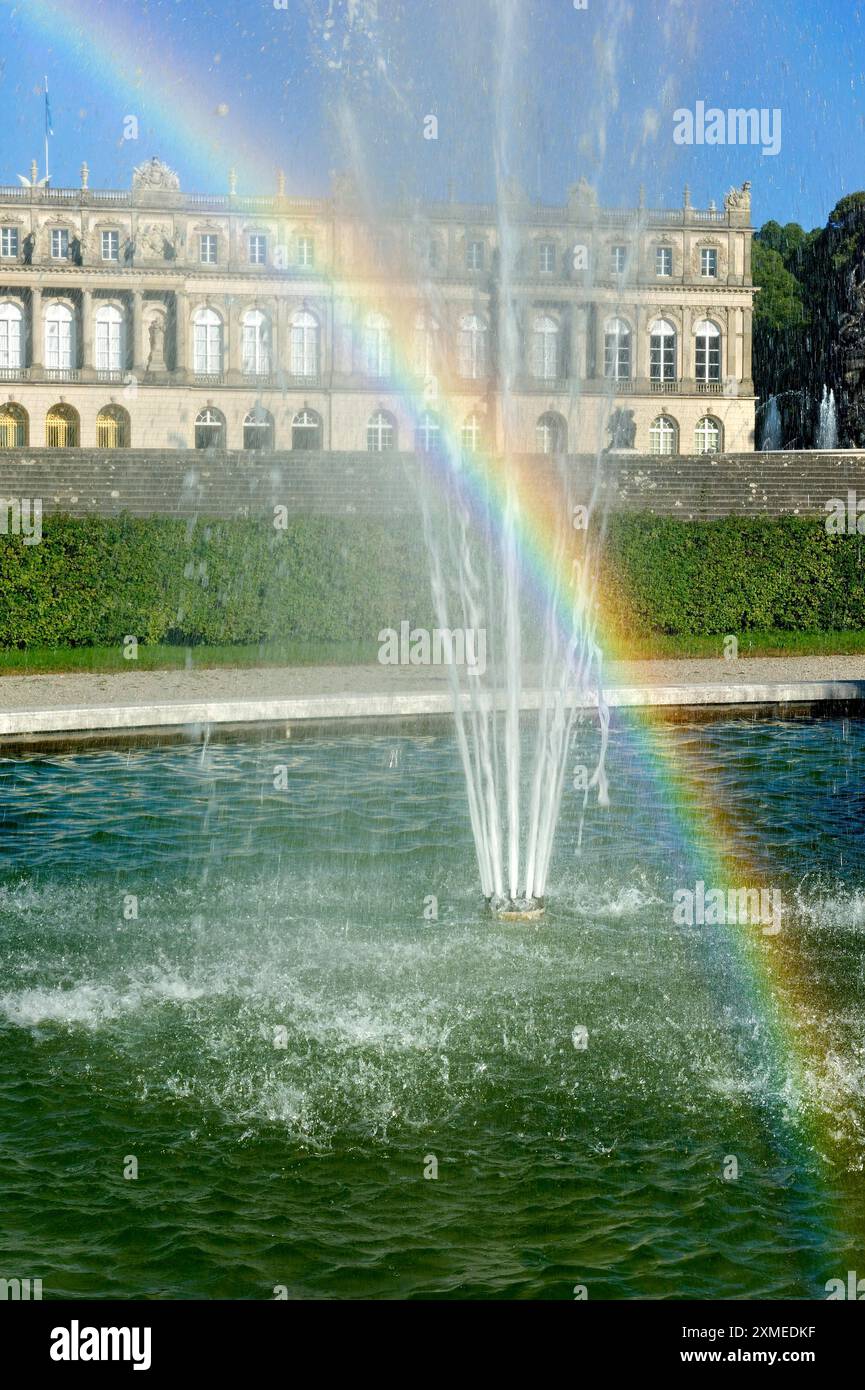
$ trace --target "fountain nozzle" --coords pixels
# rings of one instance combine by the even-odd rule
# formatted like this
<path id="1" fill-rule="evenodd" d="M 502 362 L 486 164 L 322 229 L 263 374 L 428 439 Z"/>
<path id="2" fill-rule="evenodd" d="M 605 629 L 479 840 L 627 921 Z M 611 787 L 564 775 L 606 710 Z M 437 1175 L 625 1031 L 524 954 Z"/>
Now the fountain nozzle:
<path id="1" fill-rule="evenodd" d="M 545 903 L 543 898 L 527 897 L 519 898 L 497 897 L 492 895 L 486 899 L 488 909 L 493 916 L 500 920 L 511 921 L 536 920 L 543 916 L 545 911 Z"/>

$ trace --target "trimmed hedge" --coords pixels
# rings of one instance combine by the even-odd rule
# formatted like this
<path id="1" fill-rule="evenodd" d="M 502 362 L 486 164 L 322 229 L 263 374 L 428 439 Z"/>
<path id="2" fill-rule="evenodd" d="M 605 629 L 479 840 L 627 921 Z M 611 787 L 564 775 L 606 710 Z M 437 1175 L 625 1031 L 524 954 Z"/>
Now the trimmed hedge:
<path id="1" fill-rule="evenodd" d="M 224 644 L 279 639 L 376 642 L 379 630 L 405 620 L 428 629 L 435 626 L 422 528 L 354 518 L 300 518 L 279 532 L 258 521 L 184 522 L 161 518 L 80 519 L 54 515 L 44 519 L 42 543 L 25 547 L 21 537 L 0 535 L 0 647 L 115 645 L 132 633 L 143 645 L 161 642 Z M 827 535 L 821 518 L 730 519 L 695 523 L 639 514 L 611 516 L 606 534 L 601 584 L 605 621 L 628 635 L 741 633 L 750 629 L 845 630 L 865 628 L 865 537 Z"/>

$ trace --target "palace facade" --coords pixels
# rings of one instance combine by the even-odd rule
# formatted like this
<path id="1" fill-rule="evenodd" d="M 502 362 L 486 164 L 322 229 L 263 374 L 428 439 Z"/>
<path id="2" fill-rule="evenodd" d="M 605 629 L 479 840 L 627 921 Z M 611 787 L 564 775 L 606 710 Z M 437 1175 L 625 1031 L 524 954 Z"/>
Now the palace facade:
<path id="1" fill-rule="evenodd" d="M 131 191 L 90 190 L 84 164 L 78 189 L 29 185 L 0 187 L 0 448 L 91 448 L 403 450 L 434 448 L 447 428 L 469 449 L 583 453 L 611 446 L 646 453 L 738 452 L 754 449 L 750 184 L 729 192 L 720 210 L 692 208 L 687 190 L 680 209 L 602 209 L 585 180 L 573 187 L 563 207 L 536 206 L 511 187 L 502 208 L 446 202 L 368 210 L 347 179 L 338 181 L 330 199 L 286 197 L 281 175 L 275 197 L 240 197 L 233 173 L 225 195 L 184 194 L 174 173 L 155 158 L 135 170 Z"/>

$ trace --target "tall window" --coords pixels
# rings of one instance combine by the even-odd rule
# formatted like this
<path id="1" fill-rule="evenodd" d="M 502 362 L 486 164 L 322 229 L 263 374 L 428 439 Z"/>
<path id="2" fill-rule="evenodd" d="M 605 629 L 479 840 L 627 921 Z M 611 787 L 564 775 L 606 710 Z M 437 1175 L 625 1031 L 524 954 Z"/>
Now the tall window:
<path id="1" fill-rule="evenodd" d="M 531 370 L 534 377 L 539 379 L 552 380 L 558 376 L 559 362 L 559 331 L 555 320 L 547 316 L 538 316 L 533 320 L 531 346 Z"/>
<path id="2" fill-rule="evenodd" d="M 479 379 L 485 377 L 487 372 L 486 327 L 478 315 L 465 315 L 460 320 L 458 336 L 458 370 L 461 377 L 469 379 Z"/>
<path id="3" fill-rule="evenodd" d="M 550 274 L 554 272 L 556 267 L 556 248 L 554 243 L 550 242 L 541 242 L 538 247 L 538 268 L 541 274 Z"/>
<path id="4" fill-rule="evenodd" d="M 0 368 L 20 368 L 23 364 L 22 348 L 23 344 L 23 317 L 21 308 L 17 304 L 10 302 L 0 303 Z"/>
<path id="5" fill-rule="evenodd" d="M 4 258 L 13 258 L 18 256 L 19 244 L 19 237 L 18 228 L 14 227 L 4 227 L 0 229 L 0 255 Z"/>
<path id="6" fill-rule="evenodd" d="M 0 404 L 0 448 L 8 448 L 25 447 L 28 442 L 28 417 L 26 411 L 18 404 L 11 402 Z"/>
<path id="7" fill-rule="evenodd" d="M 314 239 L 310 236 L 299 236 L 297 239 L 297 265 L 303 268 L 312 268 L 314 264 Z"/>
<path id="8" fill-rule="evenodd" d="M 717 277 L 718 255 L 716 248 L 701 248 L 701 275 L 704 277 Z"/>
<path id="9" fill-rule="evenodd" d="M 211 233 L 209 234 L 201 234 L 199 238 L 199 249 L 200 263 L 216 265 L 218 256 L 218 239 L 216 234 Z"/>
<path id="10" fill-rule="evenodd" d="M 53 259 L 67 259 L 69 251 L 69 231 L 65 228 L 54 228 L 51 232 L 51 255 Z"/>
<path id="11" fill-rule="evenodd" d="M 430 412 L 425 412 L 420 418 L 415 434 L 415 447 L 417 451 L 429 453 L 439 449 L 441 441 L 441 429 L 440 422 L 437 416 Z"/>
<path id="12" fill-rule="evenodd" d="M 710 454 L 719 452 L 721 448 L 721 427 L 719 422 L 712 417 L 707 416 L 701 419 L 696 426 L 695 435 L 695 449 L 698 454 Z"/>
<path id="13" fill-rule="evenodd" d="M 122 371 L 125 365 L 124 338 L 124 327 L 123 314 L 114 306 L 109 305 L 98 310 L 95 321 L 96 335 L 96 366 L 98 371 Z"/>
<path id="14" fill-rule="evenodd" d="M 319 370 L 319 329 L 318 322 L 314 315 L 308 311 L 297 311 L 291 320 L 291 374 L 298 377 L 317 377 Z"/>
<path id="15" fill-rule="evenodd" d="M 100 242 L 101 246 L 101 259 L 104 261 L 117 262 L 119 259 L 119 232 L 114 230 L 106 230 L 101 232 Z"/>
<path id="16" fill-rule="evenodd" d="M 224 447 L 225 431 L 225 422 L 221 413 L 212 407 L 205 407 L 197 416 L 195 422 L 195 448 L 199 450 Z"/>
<path id="17" fill-rule="evenodd" d="M 391 416 L 383 411 L 378 411 L 370 418 L 367 428 L 367 451 L 372 452 L 384 452 L 394 449 L 396 435 L 394 422 Z"/>
<path id="18" fill-rule="evenodd" d="M 482 423 L 477 413 L 472 413 L 466 419 L 461 428 L 461 445 L 463 450 L 468 453 L 475 453 L 480 450 L 482 439 Z"/>
<path id="19" fill-rule="evenodd" d="M 437 376 L 439 330 L 436 322 L 427 314 L 419 313 L 415 319 L 414 328 L 412 362 L 414 373 L 425 380 Z"/>
<path id="20" fill-rule="evenodd" d="M 50 306 L 45 316 L 45 367 L 55 370 L 68 370 L 75 367 L 74 321 L 71 309 L 67 305 L 55 303 Z"/>
<path id="21" fill-rule="evenodd" d="M 697 324 L 695 329 L 696 353 L 696 380 L 702 382 L 720 382 L 721 338 L 718 326 L 707 320 Z"/>
<path id="22" fill-rule="evenodd" d="M 623 245 L 616 245 L 611 248 L 610 258 L 611 260 L 611 269 L 613 273 L 620 274 L 625 272 L 627 263 L 627 247 Z"/>
<path id="23" fill-rule="evenodd" d="M 193 358 L 194 372 L 200 375 L 220 375 L 222 371 L 222 322 L 218 314 L 213 309 L 198 309 L 194 319 L 194 345 Z"/>
<path id="24" fill-rule="evenodd" d="M 292 421 L 292 450 L 313 450 L 317 451 L 321 449 L 321 421 L 319 416 L 311 410 L 305 409 L 296 414 Z"/>
<path id="25" fill-rule="evenodd" d="M 469 270 L 476 271 L 483 270 L 485 261 L 485 243 L 481 240 L 474 239 L 468 241 L 466 245 L 466 266 Z"/>
<path id="26" fill-rule="evenodd" d="M 672 276 L 673 270 L 673 252 L 671 247 L 658 246 L 655 250 L 655 272 L 658 277 L 668 277 Z"/>
<path id="27" fill-rule="evenodd" d="M 112 404 L 102 408 L 97 416 L 97 448 L 128 448 L 130 444 L 130 420 L 127 411 L 121 406 Z"/>
<path id="28" fill-rule="evenodd" d="M 246 416 L 243 423 L 243 449 L 247 451 L 270 451 L 273 447 L 273 421 L 271 415 L 261 405 L 256 405 Z"/>
<path id="29" fill-rule="evenodd" d="M 564 422 L 561 417 L 551 412 L 542 415 L 538 420 L 536 426 L 536 441 L 537 451 L 544 454 L 555 454 L 564 452 L 566 445 L 566 430 Z"/>
<path id="30" fill-rule="evenodd" d="M 665 320 L 658 320 L 652 325 L 650 333 L 650 379 L 656 382 L 676 380 L 676 331 L 674 325 Z"/>
<path id="31" fill-rule="evenodd" d="M 390 376 L 391 370 L 391 331 L 389 321 L 380 313 L 371 313 L 365 320 L 363 335 L 363 354 L 364 370 L 367 376 L 382 378 Z"/>
<path id="32" fill-rule="evenodd" d="M 678 431 L 676 423 L 672 418 L 663 414 L 655 419 L 650 428 L 650 452 L 654 455 L 670 455 L 676 452 L 676 446 Z"/>
<path id="33" fill-rule="evenodd" d="M 611 319 L 605 324 L 604 343 L 604 377 L 617 380 L 630 379 L 631 349 L 631 333 L 628 324 L 620 319 Z"/>
<path id="34" fill-rule="evenodd" d="M 267 237 L 263 234 L 255 233 L 249 235 L 248 248 L 248 259 L 250 264 L 255 265 L 265 265 L 267 258 Z"/>
<path id="35" fill-rule="evenodd" d="M 270 332 L 268 319 L 264 313 L 258 310 L 250 310 L 245 313 L 242 323 L 242 370 L 245 375 L 255 376 L 268 375 L 271 369 L 270 362 Z"/>

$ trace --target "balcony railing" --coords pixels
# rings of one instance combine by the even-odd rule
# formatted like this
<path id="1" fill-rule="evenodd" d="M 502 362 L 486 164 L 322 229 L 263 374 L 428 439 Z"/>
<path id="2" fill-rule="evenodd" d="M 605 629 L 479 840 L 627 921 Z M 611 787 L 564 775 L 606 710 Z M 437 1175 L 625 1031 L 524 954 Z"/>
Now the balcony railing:
<path id="1" fill-rule="evenodd" d="M 71 368 L 44 368 L 44 376 L 47 381 L 54 382 L 78 382 L 80 379 L 80 370 Z"/>
<path id="2" fill-rule="evenodd" d="M 707 394 L 720 395 L 723 391 L 723 385 L 721 381 L 713 381 L 697 380 L 696 385 L 697 392 L 701 394 Z"/>
<path id="3" fill-rule="evenodd" d="M 680 379 L 652 379 L 650 382 L 650 389 L 652 393 L 669 394 L 678 394 L 682 388 Z"/>
<path id="4" fill-rule="evenodd" d="M 30 369 L 23 366 L 5 366 L 0 368 L 0 381 L 17 381 L 28 380 L 30 376 Z"/>
<path id="5" fill-rule="evenodd" d="M 219 386 L 224 384 L 224 373 L 220 372 L 212 373 L 193 371 L 193 384 L 199 386 Z"/>

